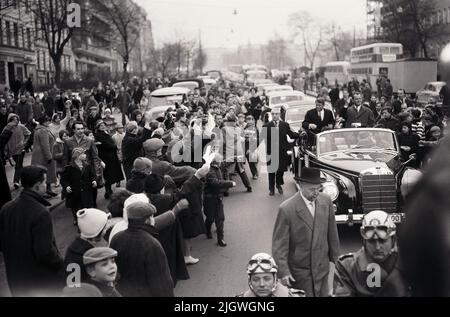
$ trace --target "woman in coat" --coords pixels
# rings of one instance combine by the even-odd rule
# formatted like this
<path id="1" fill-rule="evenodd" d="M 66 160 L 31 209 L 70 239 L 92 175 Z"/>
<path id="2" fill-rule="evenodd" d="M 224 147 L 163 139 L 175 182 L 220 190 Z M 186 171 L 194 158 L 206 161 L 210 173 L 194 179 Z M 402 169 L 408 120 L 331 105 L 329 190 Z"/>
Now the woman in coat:
<path id="1" fill-rule="evenodd" d="M 111 188 L 112 184 L 118 183 L 125 179 L 122 170 L 121 164 L 118 158 L 117 153 L 117 146 L 112 137 L 112 136 L 107 133 L 107 129 L 106 124 L 102 121 L 98 121 L 96 124 L 96 128 L 95 139 L 98 150 L 99 157 L 106 165 L 104 169 L 105 189 L 105 199 L 109 199 L 112 193 L 112 189 Z"/>
<path id="2" fill-rule="evenodd" d="M 46 183 L 47 181 L 47 191 L 43 198 L 50 198 L 55 197 L 58 195 L 52 191 L 51 184 L 57 182 L 56 171 L 56 164 L 53 158 L 52 150 L 54 145 L 56 141 L 56 137 L 52 134 L 49 128 L 50 122 L 50 118 L 45 115 L 39 118 L 38 122 L 39 124 L 34 131 L 34 138 L 32 156 L 31 165 L 38 166 L 44 168 L 47 172 L 46 177 L 47 175 Z"/>

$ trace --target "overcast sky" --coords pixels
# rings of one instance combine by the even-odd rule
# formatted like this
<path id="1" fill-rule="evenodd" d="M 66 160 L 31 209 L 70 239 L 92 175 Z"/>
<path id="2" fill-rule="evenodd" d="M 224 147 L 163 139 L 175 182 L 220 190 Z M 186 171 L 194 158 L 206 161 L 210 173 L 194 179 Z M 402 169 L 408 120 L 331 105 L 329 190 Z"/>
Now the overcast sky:
<path id="1" fill-rule="evenodd" d="M 156 46 L 166 41 L 172 41 L 178 37 L 183 38 L 189 37 L 197 39 L 200 29 L 202 41 L 205 47 L 234 47 L 238 44 L 255 43 L 264 43 L 277 33 L 285 37 L 289 37 L 287 23 L 289 14 L 301 10 L 309 11 L 311 15 L 328 22 L 333 20 L 339 25 L 348 30 L 353 30 L 354 26 L 360 30 L 364 30 L 366 23 L 366 0 L 134 0 L 146 9 L 153 26 L 153 32 Z"/>

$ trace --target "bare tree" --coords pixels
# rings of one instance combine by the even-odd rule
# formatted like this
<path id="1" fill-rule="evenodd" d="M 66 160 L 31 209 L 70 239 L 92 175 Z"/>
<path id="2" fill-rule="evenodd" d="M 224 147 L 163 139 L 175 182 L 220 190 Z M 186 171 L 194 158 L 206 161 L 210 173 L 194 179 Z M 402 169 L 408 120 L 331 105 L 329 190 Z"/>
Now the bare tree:
<path id="1" fill-rule="evenodd" d="M 292 33 L 294 40 L 300 36 L 304 49 L 305 58 L 309 64 L 310 68 L 314 68 L 315 60 L 318 55 L 320 49 L 323 42 L 324 36 L 324 29 L 323 25 L 314 18 L 306 11 L 299 11 L 290 15 L 288 23 L 292 30 Z"/>
<path id="2" fill-rule="evenodd" d="M 158 49 L 154 49 L 152 53 L 153 62 L 158 67 L 156 67 L 159 72 L 161 72 L 162 77 L 168 77 L 172 66 L 176 64 L 175 58 L 177 49 L 177 43 L 164 43 L 162 47 Z"/>
<path id="3" fill-rule="evenodd" d="M 292 66 L 292 60 L 287 51 L 287 45 L 286 40 L 278 35 L 275 35 L 274 38 L 270 39 L 263 49 L 265 50 L 264 58 L 265 56 L 263 63 L 272 68 L 281 69 L 287 66 Z"/>
<path id="4" fill-rule="evenodd" d="M 348 32 L 343 31 L 341 27 L 337 26 L 333 21 L 329 26 L 326 27 L 325 34 L 327 38 L 327 41 L 334 52 L 335 60 L 338 61 L 344 60 L 345 55 L 349 53 L 353 45 L 352 43 L 353 39 L 352 38 L 353 36 Z"/>
<path id="5" fill-rule="evenodd" d="M 105 15 L 113 27 L 112 36 L 116 41 L 117 44 L 115 48 L 117 52 L 121 55 L 123 62 L 123 76 L 125 80 L 128 80 L 128 67 L 130 60 L 131 53 L 135 47 L 140 35 L 140 28 L 143 18 L 140 7 L 130 0 L 93 0 L 101 6 Z"/>
<path id="6" fill-rule="evenodd" d="M 196 52 L 196 56 L 194 62 L 194 69 L 198 70 L 201 75 L 203 73 L 203 69 L 206 65 L 207 61 L 207 56 L 204 51 L 202 47 L 201 41 L 199 41 L 199 46 Z"/>
<path id="7" fill-rule="evenodd" d="M 36 40 L 43 40 L 46 46 L 55 69 L 55 81 L 56 85 L 60 85 L 62 68 L 61 61 L 66 46 L 72 37 L 75 29 L 68 26 L 67 21 L 68 13 L 67 9 L 72 0 L 34 0 L 34 4 L 31 9 L 37 22 L 38 30 Z"/>
<path id="8" fill-rule="evenodd" d="M 443 23 L 439 23 L 434 18 L 436 15 L 436 0 L 383 0 L 383 17 L 382 23 L 384 39 L 388 41 L 402 43 L 409 54 L 414 58 L 420 50 L 425 58 L 429 57 L 429 43 L 434 40 L 438 40 L 449 35 L 446 27 Z"/>

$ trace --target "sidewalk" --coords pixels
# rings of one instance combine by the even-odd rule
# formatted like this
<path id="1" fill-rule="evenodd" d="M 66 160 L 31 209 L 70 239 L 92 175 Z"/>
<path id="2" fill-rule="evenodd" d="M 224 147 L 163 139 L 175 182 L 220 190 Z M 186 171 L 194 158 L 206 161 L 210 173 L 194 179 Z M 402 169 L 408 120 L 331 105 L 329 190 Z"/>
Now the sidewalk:
<path id="1" fill-rule="evenodd" d="M 14 172 L 15 170 L 13 166 L 12 167 L 8 161 L 5 166 L 5 170 L 8 181 L 10 187 L 12 199 L 15 199 L 21 192 L 22 188 L 16 190 L 13 185 Z M 53 186 L 53 191 L 59 195 L 54 198 L 50 199 L 47 200 L 52 204 L 49 208 L 50 212 L 64 203 L 59 194 L 61 193 L 61 187 L 57 187 Z M 26 154 L 24 159 L 23 166 L 27 166 L 31 165 L 31 160 L 32 154 L 31 152 Z"/>

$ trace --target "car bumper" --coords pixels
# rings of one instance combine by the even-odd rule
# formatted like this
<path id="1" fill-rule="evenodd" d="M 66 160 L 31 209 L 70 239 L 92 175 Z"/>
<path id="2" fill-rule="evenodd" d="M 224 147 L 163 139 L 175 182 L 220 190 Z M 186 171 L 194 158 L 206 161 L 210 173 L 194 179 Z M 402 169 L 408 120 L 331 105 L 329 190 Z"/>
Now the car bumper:
<path id="1" fill-rule="evenodd" d="M 366 214 L 354 214 L 350 209 L 347 214 L 340 215 L 336 215 L 335 218 L 336 222 L 338 225 L 342 224 L 346 224 L 350 226 L 362 223 L 362 220 L 365 215 Z M 402 223 L 405 218 L 405 214 L 403 213 L 396 213 L 394 214 L 390 214 L 391 216 L 392 221 L 397 224 Z"/>

